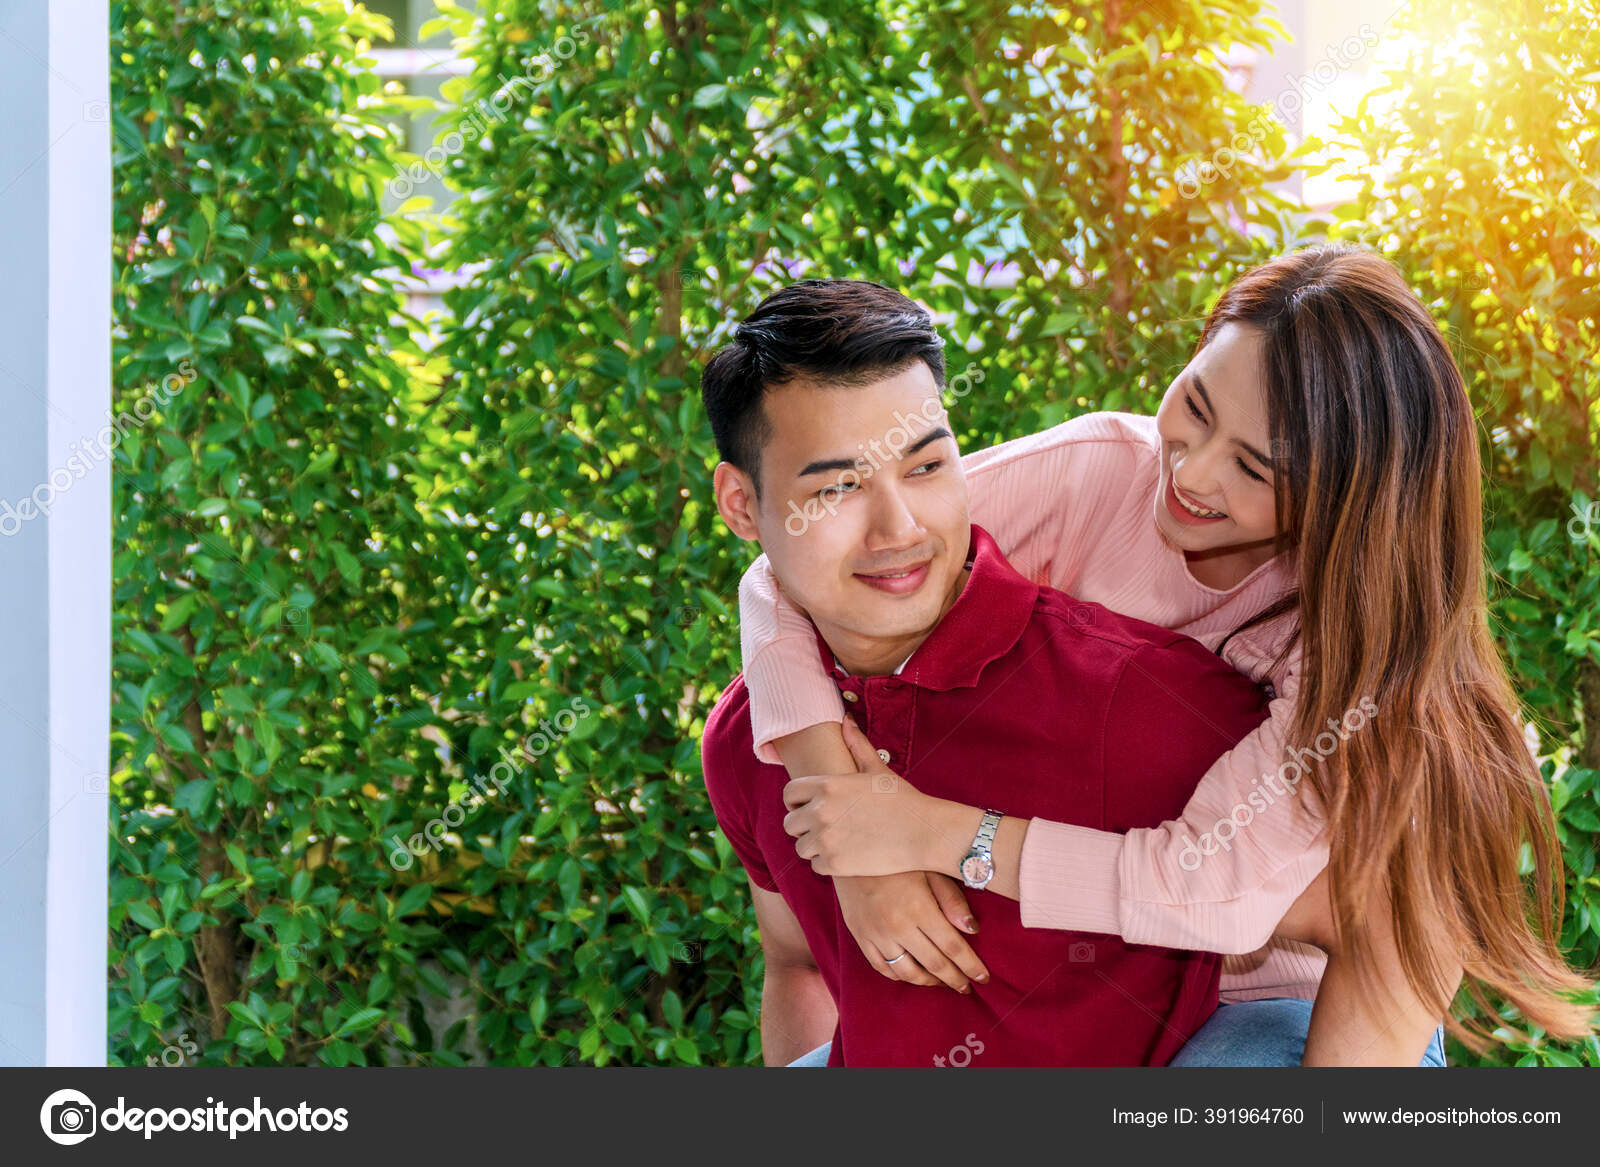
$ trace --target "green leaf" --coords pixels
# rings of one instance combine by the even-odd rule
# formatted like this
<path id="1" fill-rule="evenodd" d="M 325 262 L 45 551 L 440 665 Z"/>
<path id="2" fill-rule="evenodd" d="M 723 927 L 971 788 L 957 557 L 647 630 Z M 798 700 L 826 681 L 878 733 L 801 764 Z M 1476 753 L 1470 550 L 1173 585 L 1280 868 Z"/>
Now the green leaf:
<path id="1" fill-rule="evenodd" d="M 366 1007 L 358 1010 L 342 1023 L 336 1031 L 334 1036 L 342 1037 L 374 1026 L 386 1016 L 386 1011 L 380 1008 L 372 1007 Z"/>
<path id="2" fill-rule="evenodd" d="M 663 1016 L 669 1026 L 675 1030 L 682 1028 L 684 1018 L 682 1000 L 675 991 L 668 989 L 662 995 L 660 1003 Z"/>
<path id="3" fill-rule="evenodd" d="M 623 886 L 621 893 L 633 915 L 642 923 L 648 923 L 650 918 L 650 902 L 639 888 L 631 886 Z"/>
<path id="4" fill-rule="evenodd" d="M 431 900 L 434 890 L 433 886 L 428 883 L 419 883 L 411 887 L 402 895 L 395 908 L 396 915 L 403 917 L 419 910 Z"/>
<path id="5" fill-rule="evenodd" d="M 235 1001 L 226 1003 L 226 1010 L 240 1020 L 259 1029 L 264 1027 L 265 1023 L 252 1007 L 245 1003 Z"/>
<path id="6" fill-rule="evenodd" d="M 569 858 L 562 864 L 558 877 L 558 884 L 564 901 L 569 905 L 576 904 L 580 900 L 581 878 L 581 871 L 575 860 Z"/>
<path id="7" fill-rule="evenodd" d="M 198 779 L 183 783 L 178 789 L 174 798 L 174 807 L 198 819 L 215 803 L 215 779 Z"/>

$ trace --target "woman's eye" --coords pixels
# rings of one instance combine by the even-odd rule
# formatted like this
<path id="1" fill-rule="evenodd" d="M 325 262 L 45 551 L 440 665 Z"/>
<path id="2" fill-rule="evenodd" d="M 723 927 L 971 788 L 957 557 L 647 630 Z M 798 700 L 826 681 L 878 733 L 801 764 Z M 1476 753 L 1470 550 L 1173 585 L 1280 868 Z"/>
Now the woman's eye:
<path id="1" fill-rule="evenodd" d="M 915 475 L 921 474 L 924 470 L 930 473 L 942 465 L 942 460 L 935 460 L 924 464 L 914 469 L 910 474 Z"/>
<path id="2" fill-rule="evenodd" d="M 1242 459 L 1236 459 L 1236 461 L 1243 472 L 1250 478 L 1258 482 L 1264 483 L 1266 480 L 1263 476 L 1256 472 Z"/>
<path id="3" fill-rule="evenodd" d="M 1198 421 L 1204 424 L 1205 418 L 1195 404 L 1192 397 L 1186 395 L 1185 400 L 1189 413 Z"/>

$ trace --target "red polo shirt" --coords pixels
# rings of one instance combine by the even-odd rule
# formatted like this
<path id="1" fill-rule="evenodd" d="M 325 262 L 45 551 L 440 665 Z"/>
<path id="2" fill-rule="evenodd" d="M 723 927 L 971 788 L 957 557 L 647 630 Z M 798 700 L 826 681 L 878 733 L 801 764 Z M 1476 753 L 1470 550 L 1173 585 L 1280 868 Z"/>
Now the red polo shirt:
<path id="1" fill-rule="evenodd" d="M 970 576 L 948 613 L 896 675 L 846 676 L 818 634 L 823 663 L 846 696 L 847 706 L 876 747 L 889 752 L 888 766 L 925 793 L 1003 812 L 1116 831 L 1177 819 L 1203 772 L 1267 715 L 1263 691 L 1190 638 L 1030 582 L 1013 570 L 986 530 L 971 527 Z M 702 746 L 704 776 L 721 828 L 757 885 L 780 893 L 796 916 L 839 1011 L 829 1065 L 1081 1066 L 1166 1064 L 1216 1007 L 1220 960 L 1216 955 L 1130 944 L 1106 934 L 1022 928 L 1017 903 L 991 892 L 967 891 L 981 931 L 969 940 L 992 974 L 970 994 L 888 981 L 867 963 L 843 921 L 830 877 L 816 876 L 783 829 L 785 770 L 754 758 L 746 692 L 741 676 L 731 683 L 708 718 Z"/>

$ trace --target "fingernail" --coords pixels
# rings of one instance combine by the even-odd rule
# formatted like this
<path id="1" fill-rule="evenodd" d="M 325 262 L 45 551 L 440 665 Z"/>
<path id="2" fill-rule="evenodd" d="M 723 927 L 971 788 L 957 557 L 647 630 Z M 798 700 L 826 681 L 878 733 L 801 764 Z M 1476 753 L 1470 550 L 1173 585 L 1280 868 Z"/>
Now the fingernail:
<path id="1" fill-rule="evenodd" d="M 970 933 L 976 933 L 977 929 L 976 923 L 973 917 L 969 915 L 963 918 L 962 923 L 964 930 Z"/>
<path id="2" fill-rule="evenodd" d="M 979 983 L 988 983 L 991 977 L 986 973 L 981 974 L 976 978 Z"/>
<path id="3" fill-rule="evenodd" d="M 970 984 L 963 986 L 960 990 L 961 993 L 965 995 L 970 995 L 972 991 Z"/>

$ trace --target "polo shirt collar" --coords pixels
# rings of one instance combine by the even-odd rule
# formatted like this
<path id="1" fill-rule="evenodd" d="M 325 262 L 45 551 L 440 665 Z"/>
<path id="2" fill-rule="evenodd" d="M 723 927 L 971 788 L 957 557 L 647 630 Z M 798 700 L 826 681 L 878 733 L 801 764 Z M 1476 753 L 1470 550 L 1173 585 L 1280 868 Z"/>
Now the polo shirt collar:
<path id="1" fill-rule="evenodd" d="M 960 594 L 936 627 L 895 673 L 917 687 L 941 691 L 976 685 L 984 668 L 1013 648 L 1027 626 L 1037 600 L 1040 585 L 1028 581 L 1009 564 L 988 532 L 976 524 L 970 525 L 970 574 Z M 813 622 L 823 666 L 834 677 L 850 676 L 838 663 L 829 645 Z"/>
<path id="2" fill-rule="evenodd" d="M 832 656 L 833 666 L 838 672 L 846 676 L 853 675 L 840 663 L 836 656 Z M 894 669 L 893 675 L 900 675 L 904 669 L 910 658 L 909 657 Z"/>

